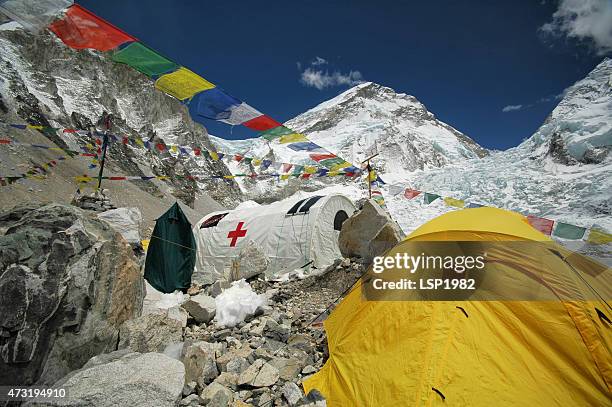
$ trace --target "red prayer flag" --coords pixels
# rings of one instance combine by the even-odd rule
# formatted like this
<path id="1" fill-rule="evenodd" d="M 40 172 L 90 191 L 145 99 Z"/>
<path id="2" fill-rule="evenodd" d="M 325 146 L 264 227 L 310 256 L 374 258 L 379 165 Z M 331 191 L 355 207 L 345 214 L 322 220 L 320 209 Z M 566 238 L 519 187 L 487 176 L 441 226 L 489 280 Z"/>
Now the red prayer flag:
<path id="1" fill-rule="evenodd" d="M 127 145 L 129 142 L 127 137 L 123 137 L 122 142 L 124 145 Z"/>
<path id="2" fill-rule="evenodd" d="M 334 154 L 310 154 L 310 158 L 318 162 L 327 159 L 334 158 L 338 157 Z"/>
<path id="3" fill-rule="evenodd" d="M 201 154 L 201 149 L 199 148 L 193 148 L 194 153 L 196 156 L 200 156 Z"/>
<path id="4" fill-rule="evenodd" d="M 240 162 L 243 158 L 244 157 L 238 154 L 237 153 L 234 157 L 235 161 Z"/>
<path id="5" fill-rule="evenodd" d="M 303 179 L 307 179 L 311 177 L 312 174 L 308 173 L 304 173 L 302 176 Z"/>
<path id="6" fill-rule="evenodd" d="M 77 133 L 77 130 L 75 129 L 65 129 L 64 128 L 63 133 Z"/>
<path id="7" fill-rule="evenodd" d="M 421 191 L 416 190 L 408 188 L 404 191 L 404 195 L 406 199 L 412 199 L 421 194 Z"/>
<path id="8" fill-rule="evenodd" d="M 7 139 L 0 139 L 0 144 L 10 144 L 11 142 L 11 140 Z"/>
<path id="9" fill-rule="evenodd" d="M 52 23 L 48 28 L 53 32 L 68 46 L 75 49 L 95 49 L 101 51 L 108 51 L 116 48 L 124 43 L 137 40 L 133 37 L 92 13 L 86 9 L 74 3 L 67 11 L 63 18 Z"/>
<path id="10" fill-rule="evenodd" d="M 281 126 L 281 124 L 270 117 L 266 115 L 261 116 L 257 117 L 248 121 L 244 122 L 243 125 L 253 130 L 259 131 L 263 131 L 267 130 Z"/>
<path id="11" fill-rule="evenodd" d="M 161 152 L 163 152 L 165 148 L 164 144 L 160 143 L 156 143 L 156 148 Z"/>
<path id="12" fill-rule="evenodd" d="M 554 223 L 555 221 L 531 215 L 528 215 L 527 217 L 529 224 L 537 230 L 547 235 L 551 235 Z"/>

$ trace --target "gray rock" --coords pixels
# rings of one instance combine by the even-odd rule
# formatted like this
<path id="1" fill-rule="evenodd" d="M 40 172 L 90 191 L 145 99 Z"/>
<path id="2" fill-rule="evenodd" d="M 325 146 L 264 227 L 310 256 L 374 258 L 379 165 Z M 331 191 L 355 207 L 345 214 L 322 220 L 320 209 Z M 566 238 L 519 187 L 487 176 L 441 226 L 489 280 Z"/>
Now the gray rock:
<path id="1" fill-rule="evenodd" d="M 196 387 L 197 387 L 197 383 L 195 381 L 191 381 L 193 382 L 186 383 L 183 387 L 182 393 L 185 397 L 195 393 Z"/>
<path id="2" fill-rule="evenodd" d="M 288 341 L 291 330 L 289 326 L 282 324 L 278 324 L 275 320 L 271 319 L 267 319 L 263 332 L 264 336 L 276 340 L 280 342 L 286 343 Z"/>
<path id="3" fill-rule="evenodd" d="M 284 380 L 289 381 L 297 378 L 302 369 L 307 362 L 304 360 L 300 360 L 293 358 L 287 358 L 275 357 L 268 363 L 278 370 L 280 378 Z"/>
<path id="4" fill-rule="evenodd" d="M 185 384 L 194 381 L 202 388 L 213 381 L 219 374 L 216 362 L 216 354 L 217 346 L 206 342 L 200 341 L 184 347 L 182 360 L 185 366 Z"/>
<path id="5" fill-rule="evenodd" d="M 241 250 L 238 257 L 237 267 L 239 268 L 238 272 L 239 276 L 234 276 L 234 280 L 238 280 L 243 278 L 246 279 L 262 274 L 266 273 L 270 264 L 270 260 L 263 251 L 261 247 L 259 247 L 255 241 L 249 240 L 248 242 Z"/>
<path id="6" fill-rule="evenodd" d="M 302 369 L 301 373 L 305 375 L 310 375 L 316 372 L 317 370 L 316 368 L 311 365 L 307 365 Z"/>
<path id="7" fill-rule="evenodd" d="M 181 305 L 198 323 L 209 323 L 214 317 L 216 313 L 215 299 L 203 293 L 197 295 L 192 297 Z"/>
<path id="8" fill-rule="evenodd" d="M 199 395 L 195 394 L 191 394 L 181 400 L 179 404 L 180 406 L 195 407 L 200 406 L 200 405 L 202 401 Z"/>
<path id="9" fill-rule="evenodd" d="M 374 257 L 384 254 L 389 249 L 395 246 L 401 239 L 402 234 L 398 226 L 376 202 L 372 200 L 366 200 L 361 210 L 355 213 L 348 219 L 344 223 L 339 235 L 339 247 L 343 256 L 348 258 L 353 257 L 360 257 L 367 264 L 371 263 Z"/>
<path id="10" fill-rule="evenodd" d="M 202 392 L 200 396 L 204 404 L 209 407 L 228 407 L 233 400 L 233 393 L 229 389 L 218 383 L 214 382 L 207 386 Z"/>
<path id="11" fill-rule="evenodd" d="M 188 320 L 189 316 L 188 312 L 186 310 L 179 306 L 176 306 L 172 307 L 167 310 L 167 317 L 176 320 L 180 323 L 182 327 L 186 327 L 187 325 Z"/>
<path id="12" fill-rule="evenodd" d="M 232 373 L 239 374 L 246 370 L 249 366 L 248 362 L 245 358 L 241 357 L 237 357 L 228 362 L 226 366 L 226 370 L 228 373 Z"/>
<path id="13" fill-rule="evenodd" d="M 271 386 L 277 382 L 279 378 L 279 370 L 261 359 L 257 359 L 250 367 L 241 374 L 238 380 L 238 386 L 261 387 L 267 387 Z"/>
<path id="14" fill-rule="evenodd" d="M 98 407 L 134 406 L 143 405 L 160 407 L 171 406 L 176 406 L 181 398 L 185 372 L 183 364 L 160 353 L 149 353 L 143 354 L 120 351 L 103 358 L 94 358 L 81 369 L 72 373 L 55 384 L 54 388 L 65 388 L 70 397 L 58 401 L 57 405 L 61 406 Z M 36 406 L 41 404 L 32 403 L 28 406 Z"/>
<path id="15" fill-rule="evenodd" d="M 226 289 L 230 288 L 230 284 L 228 281 L 224 280 L 216 280 L 208 289 L 208 294 L 214 298 L 215 298 L 220 294 Z"/>
<path id="16" fill-rule="evenodd" d="M 243 346 L 242 348 L 238 349 L 232 350 L 222 355 L 217 358 L 217 366 L 221 372 L 228 371 L 227 366 L 234 360 L 238 358 L 246 360 L 252 359 L 254 351 L 247 346 Z"/>
<path id="17" fill-rule="evenodd" d="M 290 406 L 295 406 L 302 398 L 304 396 L 302 390 L 295 383 L 291 382 L 287 382 L 282 388 L 282 394 L 283 396 Z"/>
<path id="18" fill-rule="evenodd" d="M 169 318 L 161 314 L 149 314 L 139 318 L 127 321 L 120 327 L 118 349 L 128 348 L 136 352 L 144 353 L 149 352 L 162 352 L 170 344 L 182 341 L 182 327 L 180 322 L 174 319 Z"/>
<path id="19" fill-rule="evenodd" d="M 92 356 L 114 350 L 117 344 L 119 328 L 123 322 L 140 315 L 144 293 L 143 280 L 130 247 L 120 235 L 94 216 L 75 207 L 56 204 L 38 205 L 30 204 L 0 213 L 0 228 L 4 233 L 0 238 L 0 368 L 0 383 L 7 385 L 51 384 L 72 371 L 81 368 Z"/>

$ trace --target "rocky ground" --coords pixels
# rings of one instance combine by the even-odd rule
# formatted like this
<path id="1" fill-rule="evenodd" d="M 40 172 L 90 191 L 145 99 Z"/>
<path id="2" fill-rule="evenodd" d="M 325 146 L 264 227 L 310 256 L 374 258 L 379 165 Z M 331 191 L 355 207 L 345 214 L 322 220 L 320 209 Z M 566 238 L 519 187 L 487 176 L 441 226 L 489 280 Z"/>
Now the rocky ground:
<path id="1" fill-rule="evenodd" d="M 25 404 L 31 406 L 127 406 L 324 406 L 326 401 L 317 393 L 303 394 L 302 380 L 320 370 L 328 356 L 326 337 L 322 322 L 364 272 L 375 248 L 382 249 L 400 240 L 399 228 L 372 201 L 362 202 L 362 209 L 346 221 L 340 234 L 339 247 L 344 257 L 317 274 L 301 279 L 291 276 L 283 281 L 265 281 L 265 271 L 234 283 L 219 281 L 207 286 L 194 285 L 185 293 L 160 294 L 143 281 L 142 274 L 143 252 L 138 244 L 130 246 L 120 223 L 106 222 L 99 211 L 115 206 L 106 198 L 74 200 L 74 206 L 55 204 L 31 204 L 0 212 L 0 295 L 0 331 L 0 385 L 44 385 L 67 390 L 69 397 L 61 400 L 35 400 Z M 237 287 L 246 297 L 236 296 Z"/>

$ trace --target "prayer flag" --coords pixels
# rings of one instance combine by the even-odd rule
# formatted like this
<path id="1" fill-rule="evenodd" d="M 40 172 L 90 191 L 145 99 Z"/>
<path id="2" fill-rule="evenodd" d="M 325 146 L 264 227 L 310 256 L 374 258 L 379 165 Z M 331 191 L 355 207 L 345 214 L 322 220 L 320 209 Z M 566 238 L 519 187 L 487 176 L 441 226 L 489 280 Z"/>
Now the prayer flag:
<path id="1" fill-rule="evenodd" d="M 155 82 L 155 88 L 180 100 L 189 99 L 198 93 L 215 87 L 216 86 L 195 73 L 184 67 L 180 67 L 179 69 L 171 73 L 163 75 Z"/>
<path id="2" fill-rule="evenodd" d="M 556 222 L 556 226 L 553 232 L 554 236 L 570 240 L 577 240 L 582 239 L 586 230 L 585 228 L 565 223 L 561 222 Z"/>

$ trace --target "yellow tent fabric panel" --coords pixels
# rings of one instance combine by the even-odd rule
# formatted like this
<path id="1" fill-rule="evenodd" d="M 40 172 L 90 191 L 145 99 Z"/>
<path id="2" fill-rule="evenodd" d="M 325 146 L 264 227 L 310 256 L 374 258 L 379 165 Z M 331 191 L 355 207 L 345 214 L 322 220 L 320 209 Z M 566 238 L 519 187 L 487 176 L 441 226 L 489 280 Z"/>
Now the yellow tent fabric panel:
<path id="1" fill-rule="evenodd" d="M 186 68 L 182 67 L 171 73 L 161 76 L 155 83 L 156 88 L 180 100 L 189 99 L 198 93 L 215 87 L 216 86 L 195 73 Z"/>
<path id="2" fill-rule="evenodd" d="M 597 315 L 597 309 L 610 313 L 603 300 L 539 301 L 369 301 L 363 300 L 360 280 L 324 323 L 327 334 L 330 357 L 322 369 L 304 382 L 305 393 L 317 388 L 325 397 L 329 406 L 563 406 L 595 406 L 611 404 L 612 380 L 612 331 Z M 403 253 L 409 242 L 437 240 L 464 241 L 541 241 L 565 258 L 565 262 L 551 251 L 537 253 L 542 244 L 526 245 L 527 256 L 515 256 L 499 266 L 507 268 L 508 277 L 514 271 L 543 277 L 553 292 L 561 295 L 570 292 L 579 299 L 582 291 L 585 299 L 594 297 L 584 281 L 610 302 L 611 297 L 610 270 L 585 257 L 571 253 L 532 228 L 521 215 L 493 208 L 478 208 L 450 212 L 423 225 L 386 254 Z M 503 281 L 505 273 L 489 277 Z M 541 262 L 530 261 L 541 254 Z M 580 278 L 571 267 L 581 271 Z"/>

